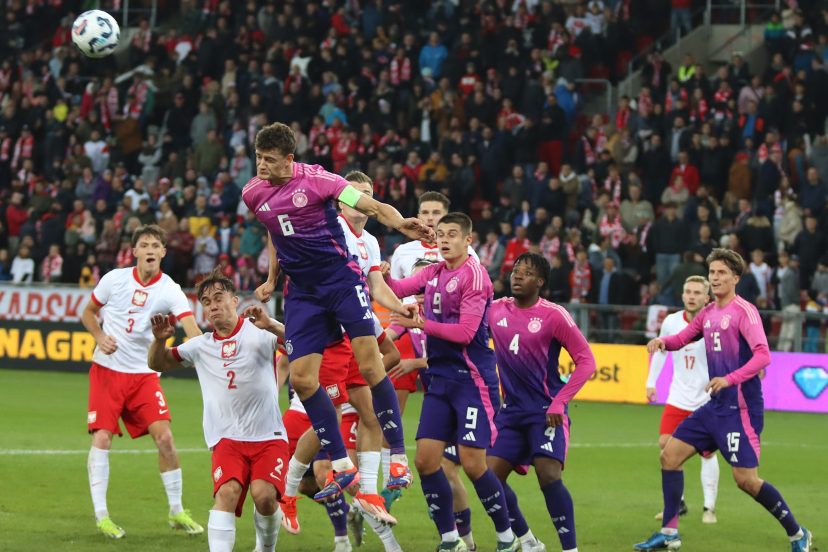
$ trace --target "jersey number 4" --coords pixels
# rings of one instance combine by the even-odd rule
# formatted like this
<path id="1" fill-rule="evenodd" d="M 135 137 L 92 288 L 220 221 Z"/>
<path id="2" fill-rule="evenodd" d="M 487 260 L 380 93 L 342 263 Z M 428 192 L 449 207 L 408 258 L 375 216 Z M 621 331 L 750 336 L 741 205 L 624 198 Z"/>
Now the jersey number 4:
<path id="1" fill-rule="evenodd" d="M 515 354 L 515 355 L 519 354 L 519 334 L 515 334 L 509 345 L 509 350 Z"/>

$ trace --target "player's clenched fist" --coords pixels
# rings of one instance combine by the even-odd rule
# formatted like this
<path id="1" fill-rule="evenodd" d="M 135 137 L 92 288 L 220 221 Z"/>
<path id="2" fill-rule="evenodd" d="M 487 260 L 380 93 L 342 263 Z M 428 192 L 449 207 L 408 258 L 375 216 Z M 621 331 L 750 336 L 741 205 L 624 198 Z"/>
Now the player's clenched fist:
<path id="1" fill-rule="evenodd" d="M 379 270 L 381 275 L 385 277 L 386 275 L 390 275 L 391 265 L 386 261 L 382 261 L 379 266 Z"/>
<path id="2" fill-rule="evenodd" d="M 171 323 L 168 315 L 164 314 L 156 314 L 151 317 L 152 332 L 156 340 L 165 341 L 174 335 L 175 331 L 175 327 Z"/>
<path id="3" fill-rule="evenodd" d="M 664 342 L 661 338 L 656 338 L 648 342 L 647 347 L 648 353 L 653 354 L 656 352 L 661 352 L 665 351 L 666 347 Z"/>
<path id="4" fill-rule="evenodd" d="M 98 340 L 98 346 L 103 353 L 107 355 L 111 355 L 116 351 L 118 347 L 116 339 L 114 337 L 105 334 L 102 339 Z"/>
<path id="5" fill-rule="evenodd" d="M 266 282 L 257 287 L 254 293 L 257 299 L 263 302 L 267 302 L 271 300 L 272 295 L 275 290 L 275 282 L 266 281 Z"/>

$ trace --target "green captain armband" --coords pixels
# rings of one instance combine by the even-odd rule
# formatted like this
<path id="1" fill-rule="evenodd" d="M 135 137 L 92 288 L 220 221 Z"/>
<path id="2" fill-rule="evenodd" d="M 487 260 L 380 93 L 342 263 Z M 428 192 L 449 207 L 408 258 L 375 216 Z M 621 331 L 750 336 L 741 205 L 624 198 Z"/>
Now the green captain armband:
<path id="1" fill-rule="evenodd" d="M 347 185 L 343 190 L 339 196 L 337 200 L 353 208 L 356 208 L 357 203 L 362 196 L 366 195 L 361 193 L 355 188 L 351 185 Z"/>

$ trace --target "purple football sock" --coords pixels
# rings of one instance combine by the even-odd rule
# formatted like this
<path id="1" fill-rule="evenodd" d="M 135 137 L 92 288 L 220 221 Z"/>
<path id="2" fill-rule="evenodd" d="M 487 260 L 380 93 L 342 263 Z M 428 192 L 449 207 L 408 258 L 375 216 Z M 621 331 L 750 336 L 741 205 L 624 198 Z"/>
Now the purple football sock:
<path id="1" fill-rule="evenodd" d="M 568 550 L 577 548 L 575 523 L 574 518 L 574 505 L 570 494 L 561 479 L 540 488 L 544 495 L 548 511 L 551 517 L 558 534 L 563 550 Z"/>
<path id="2" fill-rule="evenodd" d="M 505 495 L 500 481 L 491 470 L 486 470 L 482 476 L 472 483 L 486 512 L 490 517 L 494 523 L 497 532 L 503 532 L 510 529 L 509 511 L 507 507 Z"/>
<path id="3" fill-rule="evenodd" d="M 320 441 L 322 450 L 328 453 L 332 461 L 348 457 L 339 428 L 336 411 L 329 397 L 320 385 L 314 393 L 302 402 L 316 434 Z"/>
<path id="4" fill-rule="evenodd" d="M 459 534 L 461 537 L 467 535 L 472 531 L 471 520 L 471 510 L 468 508 L 454 513 L 455 523 Z"/>
<path id="5" fill-rule="evenodd" d="M 514 492 L 508 484 L 504 481 L 502 483 L 509 514 L 511 526 L 515 536 L 520 537 L 524 535 L 529 531 L 529 527 L 519 507 L 517 498 Z"/>
<path id="6" fill-rule="evenodd" d="M 684 481 L 684 475 L 683 471 L 670 471 L 662 469 L 662 485 L 664 506 L 663 513 L 662 528 L 678 529 L 679 515 L 681 500 L 683 495 Z"/>
<path id="7" fill-rule="evenodd" d="M 389 445 L 391 454 L 405 454 L 405 446 L 403 426 L 401 418 L 399 403 L 393 384 L 387 376 L 371 389 L 374 409 L 384 436 Z"/>
<path id="8" fill-rule="evenodd" d="M 784 499 L 776 488 L 768 482 L 763 482 L 759 492 L 754 499 L 766 508 L 780 523 L 784 528 L 788 536 L 793 536 L 799 531 L 800 527 L 794 516 L 790 510 Z"/>
<path id="9" fill-rule="evenodd" d="M 439 533 L 442 534 L 455 530 L 455 521 L 453 511 L 453 497 L 450 484 L 442 469 L 429 475 L 420 475 L 421 486 L 428 506 Z"/>
<path id="10" fill-rule="evenodd" d="M 335 498 L 324 502 L 325 507 L 329 518 L 334 528 L 334 536 L 347 536 L 348 532 L 347 527 L 347 515 L 350 509 L 342 494 L 340 494 Z"/>

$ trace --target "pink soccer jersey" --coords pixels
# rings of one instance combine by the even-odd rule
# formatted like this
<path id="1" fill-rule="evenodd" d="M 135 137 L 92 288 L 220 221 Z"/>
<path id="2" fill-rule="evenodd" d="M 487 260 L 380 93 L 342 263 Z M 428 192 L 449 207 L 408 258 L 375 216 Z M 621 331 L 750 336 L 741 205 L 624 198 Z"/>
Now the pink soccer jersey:
<path id="1" fill-rule="evenodd" d="M 511 410 L 524 410 L 528 413 L 546 412 L 563 413 L 567 404 L 595 371 L 595 361 L 588 344 L 569 313 L 560 305 L 541 299 L 530 308 L 519 308 L 512 297 L 495 300 L 489 312 L 489 325 L 491 329 L 504 396 L 503 408 Z M 566 349 L 575 362 L 577 368 L 566 384 L 558 371 L 559 354 L 562 347 Z"/>
<path id="2" fill-rule="evenodd" d="M 710 379 L 723 376 L 732 385 L 711 397 L 711 404 L 717 413 L 724 414 L 740 408 L 755 412 L 763 410 L 763 400 L 760 381 L 758 377 L 759 371 L 771 362 L 766 335 L 757 308 L 742 298 L 737 296 L 725 306 L 720 308 L 714 302 L 705 307 L 686 328 L 676 335 L 663 338 L 667 350 L 677 350 L 700 336 L 704 338 Z"/>
<path id="3" fill-rule="evenodd" d="M 276 248 L 281 269 L 299 286 L 308 287 L 323 282 L 339 268 L 350 263 L 358 269 L 348 252 L 344 234 L 338 220 L 335 201 L 350 182 L 337 175 L 326 171 L 318 165 L 311 165 L 295 162 L 293 166 L 294 178 L 282 185 L 274 185 L 257 177 L 252 178 L 242 191 L 242 199 L 268 231 Z"/>

